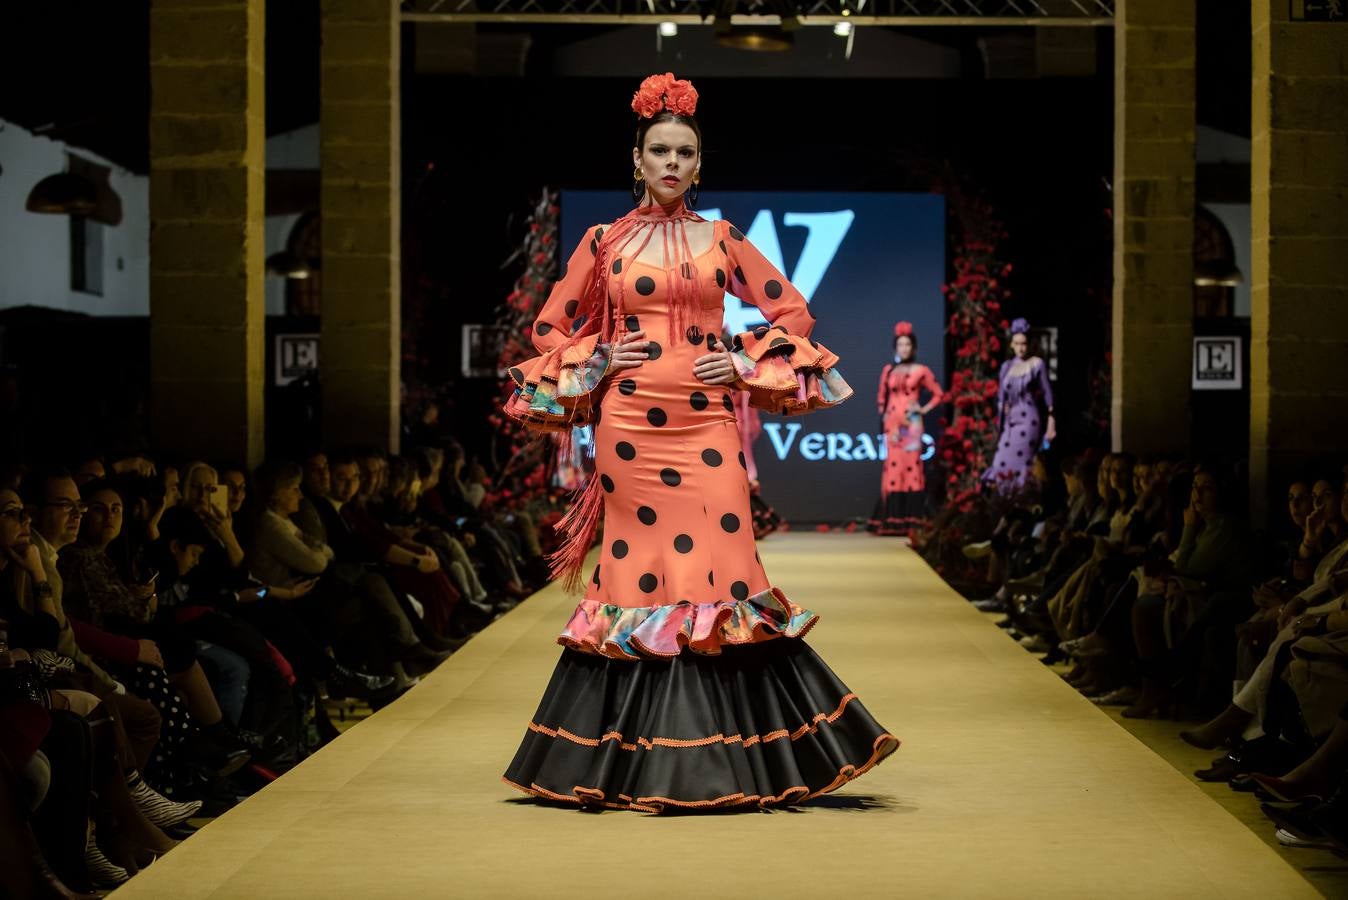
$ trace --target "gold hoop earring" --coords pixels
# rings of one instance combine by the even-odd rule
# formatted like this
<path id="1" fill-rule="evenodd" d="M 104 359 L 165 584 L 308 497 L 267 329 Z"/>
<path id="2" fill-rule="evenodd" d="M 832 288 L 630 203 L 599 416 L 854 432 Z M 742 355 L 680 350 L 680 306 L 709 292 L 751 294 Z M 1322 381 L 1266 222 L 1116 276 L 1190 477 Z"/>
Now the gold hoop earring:
<path id="1" fill-rule="evenodd" d="M 636 167 L 634 173 L 634 181 L 639 181 L 643 180 L 643 175 L 642 171 L 640 167 Z"/>

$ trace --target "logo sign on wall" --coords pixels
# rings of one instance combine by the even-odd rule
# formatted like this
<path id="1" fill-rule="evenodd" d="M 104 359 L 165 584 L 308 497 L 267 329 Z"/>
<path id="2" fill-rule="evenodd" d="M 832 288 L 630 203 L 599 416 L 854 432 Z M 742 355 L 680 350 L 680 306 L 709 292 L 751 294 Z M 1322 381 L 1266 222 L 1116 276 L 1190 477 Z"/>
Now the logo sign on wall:
<path id="1" fill-rule="evenodd" d="M 275 336 L 275 384 L 279 387 L 283 387 L 309 374 L 317 372 L 319 361 L 319 334 L 281 334 Z"/>
<path id="2" fill-rule="evenodd" d="M 798 522 L 836 522 L 869 515 L 878 496 L 886 445 L 875 402 L 881 370 L 894 359 L 893 326 L 902 319 L 912 323 L 921 343 L 919 361 L 930 367 L 939 382 L 946 383 L 942 350 L 945 312 L 941 287 L 945 273 L 945 215 L 943 198 L 935 194 L 800 192 L 705 192 L 699 214 L 708 219 L 728 219 L 801 292 L 818 322 L 812 336 L 840 355 L 839 369 L 856 393 L 848 403 L 801 418 L 762 417 L 763 431 L 752 447 L 765 497 L 786 519 Z M 631 208 L 630 196 L 610 192 L 564 191 L 562 197 L 562 254 L 569 254 L 591 225 L 613 221 Z M 723 312 L 724 325 L 731 334 L 749 330 L 765 321 L 758 309 L 727 292 Z M 932 412 L 925 422 L 929 438 L 939 433 L 940 413 Z"/>
<path id="3" fill-rule="evenodd" d="M 1242 338 L 1238 336 L 1194 337 L 1192 388 L 1196 390 L 1240 390 L 1243 385 L 1242 360 Z"/>

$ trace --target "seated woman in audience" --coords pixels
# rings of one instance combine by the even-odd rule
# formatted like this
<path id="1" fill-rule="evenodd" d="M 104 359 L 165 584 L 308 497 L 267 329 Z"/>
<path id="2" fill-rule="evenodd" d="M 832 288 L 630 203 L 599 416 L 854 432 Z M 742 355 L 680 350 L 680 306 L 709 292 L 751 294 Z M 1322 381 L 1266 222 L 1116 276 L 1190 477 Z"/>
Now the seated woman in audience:
<path id="1" fill-rule="evenodd" d="M 1183 513 L 1183 529 L 1179 544 L 1167 563 L 1149 573 L 1162 589 L 1142 592 L 1132 609 L 1134 648 L 1143 677 L 1142 695 L 1123 714 L 1129 717 L 1148 717 L 1168 706 L 1170 698 L 1170 677 L 1174 670 L 1172 648 L 1181 644 L 1186 633 L 1214 615 L 1228 614 L 1221 606 L 1231 606 L 1249 586 L 1249 541 L 1243 525 L 1229 510 L 1229 488 L 1223 488 L 1214 470 L 1201 468 L 1194 474 L 1189 505 Z"/>
<path id="2" fill-rule="evenodd" d="M 470 534 L 460 531 L 458 537 L 426 520 L 418 511 L 425 486 L 419 470 L 412 461 L 401 457 L 389 459 L 387 495 L 379 516 L 393 532 L 412 545 L 429 547 L 440 556 L 442 566 L 464 598 L 462 602 L 474 607 L 485 616 L 493 616 L 498 609 L 503 610 L 514 604 L 507 602 L 493 604 L 479 578 L 476 566 L 464 544 L 475 542 Z M 434 469 L 427 472 L 427 478 L 434 478 Z"/>
<path id="3" fill-rule="evenodd" d="M 1256 611 L 1236 629 L 1234 677 L 1235 682 L 1244 682 L 1254 670 L 1278 632 L 1278 623 L 1283 607 L 1308 585 L 1307 581 L 1296 578 L 1299 545 L 1312 507 L 1310 481 L 1298 478 L 1289 485 L 1287 495 L 1288 527 L 1284 530 L 1285 538 L 1271 542 L 1277 574 L 1265 580 L 1252 591 L 1252 598 Z"/>
<path id="4" fill-rule="evenodd" d="M 351 540 L 360 546 L 365 555 L 384 564 L 383 571 L 391 584 L 403 595 L 414 597 L 423 609 L 425 625 L 437 636 L 466 636 L 478 622 L 461 614 L 451 629 L 451 621 L 462 596 L 442 569 L 438 555 L 428 548 L 410 545 L 402 540 L 379 520 L 371 504 L 377 504 L 384 467 L 382 456 L 369 450 L 359 454 L 350 451 L 332 456 L 332 489 L 331 505 L 343 527 L 349 530 Z"/>
<path id="5" fill-rule="evenodd" d="M 408 679 L 402 663 L 406 662 L 426 671 L 442 658 L 420 644 L 395 621 L 389 621 L 378 605 L 364 603 L 364 596 L 350 583 L 330 572 L 336 555 L 328 544 L 308 537 L 292 520 L 302 502 L 300 467 L 290 462 L 264 464 L 255 472 L 256 494 L 264 509 L 255 526 L 249 568 L 266 583 L 313 584 L 313 589 L 288 603 L 289 608 L 316 636 L 337 649 L 339 657 L 394 671 L 394 679 L 405 687 Z"/>
<path id="6" fill-rule="evenodd" d="M 166 754 L 189 749 L 210 760 L 215 774 L 229 774 L 247 761 L 248 756 L 223 726 L 223 715 L 211 685 L 198 661 L 195 640 L 172 622 L 156 618 L 158 600 L 154 582 L 137 586 L 126 585 L 107 552 L 123 531 L 124 504 L 119 492 L 112 484 L 95 482 L 85 485 L 89 513 L 84 516 L 79 541 L 61 551 L 57 565 L 64 584 L 64 599 L 77 609 L 87 610 L 92 625 L 151 643 L 151 659 L 130 673 L 135 681 L 143 681 L 149 669 L 165 672 L 174 690 L 155 689 L 152 695 L 165 724 L 162 741 Z"/>
<path id="7" fill-rule="evenodd" d="M 462 447 L 455 442 L 445 448 L 445 463 L 437 482 L 439 502 L 445 517 L 463 521 L 462 530 L 472 536 L 478 557 L 485 563 L 490 589 L 513 599 L 521 599 L 532 593 L 524 583 L 523 572 L 530 571 L 537 581 L 543 581 L 548 568 L 540 556 L 526 557 L 508 538 L 492 517 L 484 513 L 480 507 L 486 494 L 485 486 L 465 481 L 466 458 Z M 519 510 L 504 515 L 520 516 Z"/>
<path id="8" fill-rule="evenodd" d="M 1104 586 L 1102 582 L 1103 562 L 1112 548 L 1120 545 L 1135 504 L 1133 471 L 1134 459 L 1128 454 L 1112 454 L 1101 469 L 1105 489 L 1102 506 L 1108 517 L 1091 526 L 1091 531 L 1104 532 L 1096 535 L 1090 557 L 1082 562 L 1047 603 L 1045 608 L 1052 621 L 1056 644 L 1083 636 L 1094 625 L 1091 614 L 1098 611 L 1092 601 L 1097 600 Z"/>
<path id="9" fill-rule="evenodd" d="M 50 787 L 51 773 L 50 762 L 40 748 L 51 728 L 50 713 L 39 705 L 21 697 L 23 676 L 17 669 L 13 653 L 0 649 L 0 895 L 17 898 L 45 897 L 90 900 L 100 895 L 74 890 L 53 871 L 34 832 L 30 818 L 44 802 Z"/>
<path id="10" fill-rule="evenodd" d="M 1181 732 L 1180 736 L 1190 744 L 1209 750 L 1238 737 L 1251 740 L 1264 734 L 1263 723 L 1270 691 L 1279 667 L 1279 654 L 1283 647 L 1301 636 L 1333 628 L 1337 632 L 1341 623 L 1337 614 L 1348 608 L 1348 538 L 1322 557 L 1312 575 L 1311 583 L 1278 609 L 1277 632 L 1255 669 L 1237 692 L 1232 704 L 1217 716 L 1200 727 Z M 1338 492 L 1341 505 L 1340 515 L 1348 511 L 1348 491 Z"/>
<path id="11" fill-rule="evenodd" d="M 91 692 L 110 704 L 135 743 L 155 747 L 143 772 L 148 781 L 162 791 L 174 796 L 201 773 L 229 772 L 247 760 L 229 740 L 221 741 L 211 728 L 209 714 L 195 731 L 173 678 L 183 682 L 188 692 L 203 674 L 196 670 L 174 676 L 165 671 L 162 650 L 152 639 L 131 637 L 105 630 L 88 619 L 69 616 L 65 609 L 65 584 L 58 567 L 58 552 L 76 542 L 87 507 L 70 475 L 63 470 L 41 469 L 30 474 L 23 483 L 23 498 L 34 515 L 32 542 L 37 547 L 51 592 L 54 615 L 58 623 L 58 651 L 74 661 L 75 671 L 62 678 L 70 686 Z M 84 599 L 77 595 L 74 602 L 81 605 Z"/>
<path id="12" fill-rule="evenodd" d="M 195 639 L 200 660 L 207 669 L 229 732 L 250 751 L 254 761 L 273 766 L 296 759 L 297 739 L 293 729 L 293 671 L 289 663 L 254 626 L 228 611 L 259 600 L 256 589 L 230 593 L 218 584 L 191 582 L 199 562 L 216 539 L 194 512 L 179 506 L 164 513 L 153 559 L 158 569 L 156 623 L 179 628 Z"/>
<path id="13" fill-rule="evenodd" d="M 49 689 L 42 683 L 44 670 L 54 675 L 74 669 L 74 662 L 58 652 L 59 625 L 39 553 L 31 540 L 31 520 L 16 491 L 0 489 L 0 618 L 4 618 L 11 663 L 17 650 L 19 662 L 30 662 L 41 686 L 43 704 L 52 708 L 67 709 L 83 717 L 95 729 L 97 766 L 95 773 L 99 799 L 115 814 L 116 830 L 107 837 L 117 839 L 115 854 L 124 870 L 172 848 L 176 843 L 159 829 L 183 823 L 200 809 L 201 802 L 175 804 L 154 791 L 140 775 L 146 756 L 137 757 L 123 728 L 110 707 L 88 692 L 70 689 Z M 101 866 L 99 846 L 90 838 L 85 861 Z M 113 865 L 109 870 L 111 884 L 126 879 Z"/>
<path id="14" fill-rule="evenodd" d="M 1293 564 L 1293 578 L 1303 582 L 1310 580 L 1318 564 L 1331 550 L 1348 536 L 1348 522 L 1342 513 L 1341 481 L 1337 476 L 1326 474 L 1314 480 L 1311 490 L 1312 507 L 1306 517 L 1302 537 Z"/>

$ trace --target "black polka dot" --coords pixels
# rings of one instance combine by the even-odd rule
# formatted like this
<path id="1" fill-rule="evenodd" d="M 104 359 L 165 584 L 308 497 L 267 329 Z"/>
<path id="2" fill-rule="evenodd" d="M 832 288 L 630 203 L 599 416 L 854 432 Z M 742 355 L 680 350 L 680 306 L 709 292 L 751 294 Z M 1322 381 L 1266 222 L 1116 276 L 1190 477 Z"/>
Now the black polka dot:
<path id="1" fill-rule="evenodd" d="M 604 232 L 604 228 L 600 227 L 596 229 L 594 237 L 595 240 L 602 240 Z"/>
<path id="2" fill-rule="evenodd" d="M 600 586 L 600 567 L 601 566 L 597 565 L 593 575 L 592 581 L 596 586 Z"/>
<path id="3" fill-rule="evenodd" d="M 698 391 L 694 391 L 690 396 L 690 404 L 693 409 L 699 411 L 706 409 L 709 404 L 709 400 L 705 393 Z"/>
<path id="4" fill-rule="evenodd" d="M 590 250 L 593 255 L 597 255 L 597 251 L 598 245 L 597 240 L 592 240 L 590 244 Z"/>
<path id="5" fill-rule="evenodd" d="M 734 278 L 741 284 L 748 284 L 745 278 L 741 267 L 736 266 L 734 270 Z"/>
<path id="6" fill-rule="evenodd" d="M 517 367 L 511 367 L 509 370 L 509 374 L 514 381 L 521 382 L 525 379 L 522 370 Z"/>
<path id="7" fill-rule="evenodd" d="M 649 341 L 647 350 L 648 354 L 648 359 L 653 361 L 659 359 L 662 353 L 662 349 L 661 345 L 654 341 Z"/>
<path id="8" fill-rule="evenodd" d="M 782 337 L 775 337 L 769 342 L 769 347 L 775 347 L 785 345 L 789 345 L 790 343 L 789 339 Z"/>
<path id="9" fill-rule="evenodd" d="M 718 287 L 723 289 L 726 285 L 726 272 L 718 267 L 716 270 L 716 280 Z"/>
<path id="10" fill-rule="evenodd" d="M 646 506 L 640 506 L 637 511 L 637 516 L 640 522 L 646 525 L 653 525 L 657 519 L 657 514 L 653 508 Z"/>
<path id="11" fill-rule="evenodd" d="M 639 321 L 637 315 L 628 315 L 625 319 L 625 327 L 627 331 L 631 332 L 639 330 Z"/>
<path id="12" fill-rule="evenodd" d="M 721 528 L 728 533 L 733 533 L 737 532 L 740 526 L 740 520 L 734 513 L 727 513 L 721 517 Z"/>
<path id="13" fill-rule="evenodd" d="M 666 424 L 668 420 L 667 413 L 659 407 L 648 410 L 647 415 L 648 422 L 653 426 L 660 427 Z"/>
<path id="14" fill-rule="evenodd" d="M 630 461 L 634 459 L 636 455 L 636 451 L 634 446 L 628 442 L 623 441 L 618 443 L 615 448 L 617 455 L 622 459 L 626 461 Z"/>
<path id="15" fill-rule="evenodd" d="M 588 314 L 581 314 L 573 323 L 571 329 L 572 334 L 578 333 L 588 319 Z"/>
<path id="16" fill-rule="evenodd" d="M 734 412 L 734 404 L 730 394 L 724 394 L 722 398 L 722 404 L 727 411 Z"/>
<path id="17" fill-rule="evenodd" d="M 691 344 L 698 345 L 702 342 L 703 333 L 698 325 L 691 325 L 686 330 L 686 337 Z"/>
<path id="18" fill-rule="evenodd" d="M 717 467 L 721 465 L 723 461 L 721 454 L 715 449 L 709 448 L 702 451 L 701 458 L 706 465 L 713 467 Z"/>
<path id="19" fill-rule="evenodd" d="M 628 378 L 621 381 L 618 386 L 619 392 L 624 395 L 630 396 L 636 391 L 637 387 L 635 380 Z"/>
<path id="20" fill-rule="evenodd" d="M 714 585 L 714 581 L 713 572 L 709 570 L 708 576 L 708 580 L 709 584 Z"/>
<path id="21" fill-rule="evenodd" d="M 606 474 L 601 474 L 600 478 L 603 489 L 607 492 L 612 493 L 615 489 L 615 485 L 611 477 Z"/>
<path id="22" fill-rule="evenodd" d="M 648 296 L 654 293 L 656 286 L 654 279 L 647 276 L 641 276 L 635 282 L 634 286 L 637 293 L 644 296 Z"/>
<path id="23" fill-rule="evenodd" d="M 708 350 L 714 351 L 716 348 L 716 336 L 713 334 L 707 334 L 707 346 Z"/>
<path id="24" fill-rule="evenodd" d="M 724 240 L 718 242 L 721 252 L 724 254 L 728 253 Z"/>
<path id="25" fill-rule="evenodd" d="M 736 228 L 733 225 L 729 227 L 729 234 L 734 240 L 739 241 L 744 240 L 744 235 Z"/>
<path id="26" fill-rule="evenodd" d="M 674 468 L 663 468 L 660 474 L 661 479 L 664 484 L 671 487 L 678 486 L 682 480 L 680 475 Z"/>
<path id="27" fill-rule="evenodd" d="M 642 592 L 648 594 L 655 591 L 659 583 L 657 577 L 651 573 L 644 573 L 639 580 L 639 587 Z"/>
<path id="28" fill-rule="evenodd" d="M 692 550 L 694 543 L 690 535 L 686 534 L 678 534 L 674 541 L 674 546 L 677 552 L 686 554 Z"/>
<path id="29" fill-rule="evenodd" d="M 752 331 L 753 334 L 756 339 L 761 339 L 766 336 L 769 329 L 768 326 L 763 325 L 755 327 Z"/>
<path id="30" fill-rule="evenodd" d="M 628 555 L 629 549 L 629 545 L 623 540 L 617 540 L 612 544 L 611 551 L 612 556 L 616 559 L 623 559 Z"/>
<path id="31" fill-rule="evenodd" d="M 620 274 L 622 270 L 622 261 L 620 258 L 614 260 L 612 266 L 612 274 Z"/>
<path id="32" fill-rule="evenodd" d="M 549 333 L 553 330 L 553 326 L 546 322 L 540 322 L 536 327 L 536 333 L 540 335 L 545 335 Z"/>
<path id="33" fill-rule="evenodd" d="M 731 586 L 730 590 L 733 597 L 739 601 L 743 601 L 747 599 L 749 591 L 747 583 L 740 581 L 736 581 Z"/>
<path id="34" fill-rule="evenodd" d="M 738 454 L 738 461 L 741 467 L 747 469 L 746 459 L 744 454 L 741 450 Z"/>
<path id="35" fill-rule="evenodd" d="M 764 287 L 764 293 L 770 299 L 776 300 L 783 294 L 783 288 L 782 283 L 774 279 L 767 281 Z"/>
<path id="36" fill-rule="evenodd" d="M 565 315 L 569 318 L 573 318 L 577 313 L 579 305 L 579 301 L 575 299 L 566 301 L 564 308 Z"/>

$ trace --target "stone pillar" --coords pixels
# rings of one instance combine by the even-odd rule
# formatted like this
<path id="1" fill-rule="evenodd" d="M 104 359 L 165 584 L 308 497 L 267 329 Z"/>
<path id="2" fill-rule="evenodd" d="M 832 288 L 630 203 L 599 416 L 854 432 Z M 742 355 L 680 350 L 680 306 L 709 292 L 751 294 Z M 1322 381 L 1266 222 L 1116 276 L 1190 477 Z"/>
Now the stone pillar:
<path id="1" fill-rule="evenodd" d="M 320 359 L 325 437 L 330 444 L 373 443 L 397 451 L 400 426 L 400 153 L 400 29 L 398 0 L 322 0 L 321 158 L 322 292 Z"/>
<path id="2" fill-rule="evenodd" d="M 153 0 L 151 11 L 150 240 L 151 422 L 155 449 L 180 457 L 230 458 L 252 465 L 264 454 L 264 195 L 265 149 L 264 88 L 264 0 Z"/>
<path id="3" fill-rule="evenodd" d="M 1253 7 L 1252 183 L 1252 269 L 1250 478 L 1255 521 L 1266 522 L 1271 498 L 1282 493 L 1285 479 L 1300 465 L 1323 458 L 1342 463 L 1348 446 L 1344 424 L 1348 400 L 1348 382 L 1344 376 L 1348 362 L 1348 24 L 1289 21 L 1288 0 L 1256 0 Z"/>
<path id="4" fill-rule="evenodd" d="M 1195 0 L 1120 0 L 1115 25 L 1114 275 L 1112 317 L 1112 441 L 1114 449 L 1138 452 L 1174 452 L 1188 449 L 1193 295 L 1193 222 L 1195 199 Z"/>

